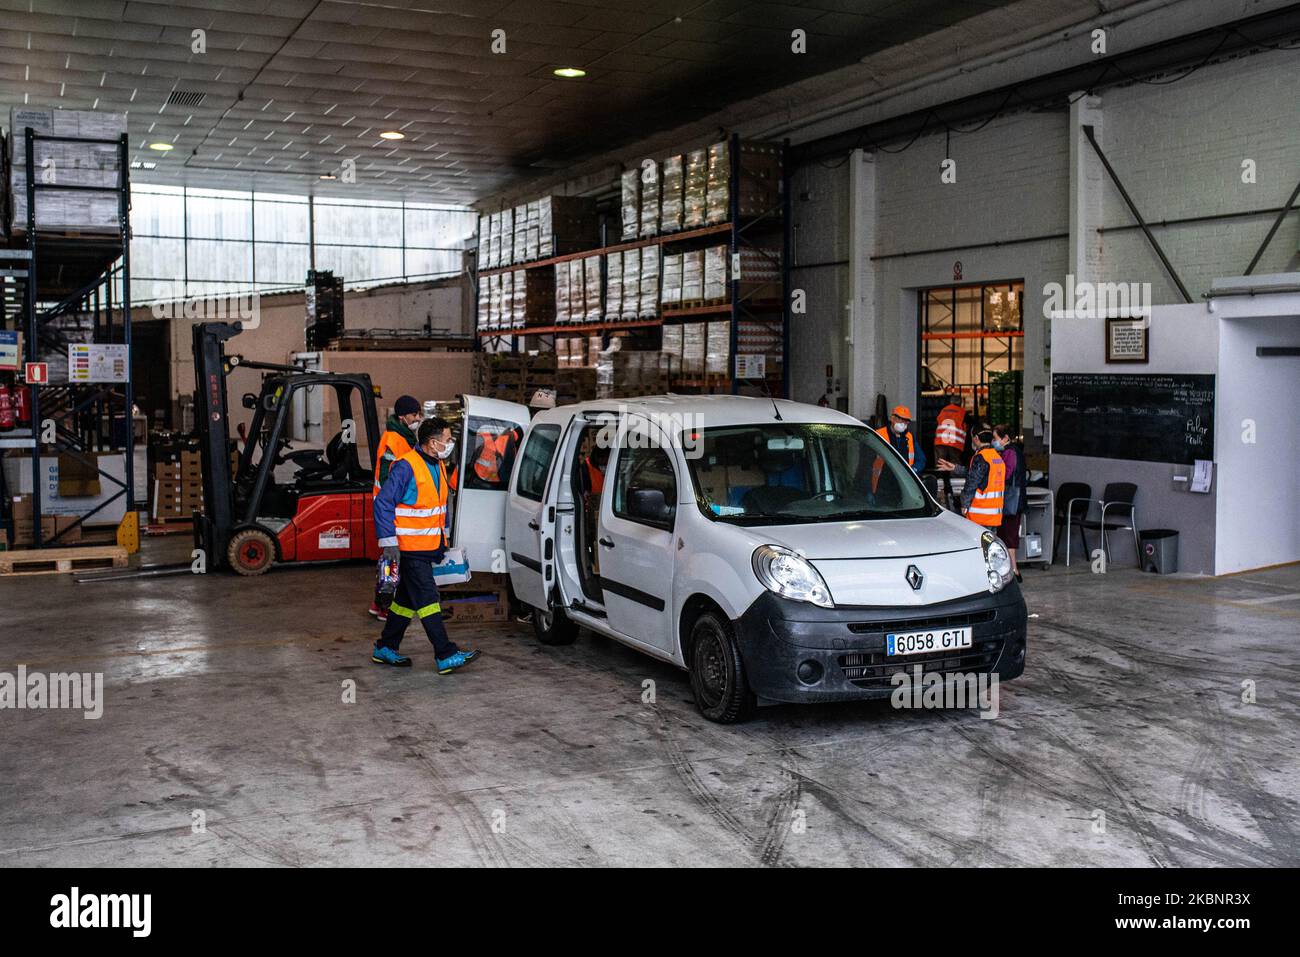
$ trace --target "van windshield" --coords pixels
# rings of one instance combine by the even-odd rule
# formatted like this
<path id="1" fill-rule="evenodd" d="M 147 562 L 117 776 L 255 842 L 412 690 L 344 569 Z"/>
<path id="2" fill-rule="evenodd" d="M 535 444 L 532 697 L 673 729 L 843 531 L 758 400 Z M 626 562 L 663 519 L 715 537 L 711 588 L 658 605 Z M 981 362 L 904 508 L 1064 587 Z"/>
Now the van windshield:
<path id="1" fill-rule="evenodd" d="M 683 444 L 699 508 L 711 520 L 743 525 L 767 525 L 937 516 L 939 510 L 910 469 L 873 430 L 859 426 L 818 423 L 766 423 L 692 430 L 683 435 Z"/>

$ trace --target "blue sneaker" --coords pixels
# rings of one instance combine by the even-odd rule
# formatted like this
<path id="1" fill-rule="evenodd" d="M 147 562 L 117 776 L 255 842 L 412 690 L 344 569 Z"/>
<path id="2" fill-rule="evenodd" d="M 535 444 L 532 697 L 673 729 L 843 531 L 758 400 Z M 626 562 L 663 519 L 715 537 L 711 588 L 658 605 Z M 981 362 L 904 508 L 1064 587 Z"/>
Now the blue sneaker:
<path id="1" fill-rule="evenodd" d="M 446 658 L 437 660 L 437 667 L 439 675 L 446 675 L 468 664 L 480 655 L 479 651 L 475 650 L 470 652 L 458 651 Z"/>
<path id="2" fill-rule="evenodd" d="M 385 646 L 380 646 L 376 645 L 372 652 L 372 661 L 376 663 L 385 664 L 398 667 L 408 667 L 412 664 L 410 658 L 399 654 L 395 651 Z"/>

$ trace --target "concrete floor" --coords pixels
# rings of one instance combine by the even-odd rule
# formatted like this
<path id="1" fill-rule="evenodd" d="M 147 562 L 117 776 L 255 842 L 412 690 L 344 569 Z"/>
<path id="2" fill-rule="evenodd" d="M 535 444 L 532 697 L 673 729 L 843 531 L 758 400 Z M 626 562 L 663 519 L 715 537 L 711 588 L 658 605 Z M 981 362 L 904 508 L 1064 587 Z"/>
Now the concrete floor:
<path id="1" fill-rule="evenodd" d="M 417 667 L 398 671 L 368 663 L 373 624 L 364 614 L 372 575 L 362 566 L 280 570 L 252 581 L 219 574 L 78 586 L 70 576 L 0 579 L 0 670 L 104 671 L 106 710 L 98 722 L 67 711 L 0 711 L 0 865 L 704 865 L 1295 865 L 1300 863 L 1300 566 L 1217 580 L 1149 577 L 1120 567 L 1101 577 L 1077 568 L 1025 572 L 1032 631 L 1027 673 L 1002 688 L 1000 718 L 982 721 L 975 712 L 899 712 L 881 703 L 765 709 L 745 726 L 712 726 L 694 711 L 684 674 L 589 633 L 568 649 L 539 646 L 526 625 L 460 627 L 455 636 L 484 650 L 483 659 L 456 676 L 437 677 L 423 635 L 407 639 Z M 657 682 L 657 704 L 642 704 L 642 681 Z M 356 680 L 356 704 L 341 703 L 345 679 Z M 1257 703 L 1240 700 L 1245 679 L 1255 682 Z M 206 830 L 193 832 L 194 811 L 204 812 Z"/>

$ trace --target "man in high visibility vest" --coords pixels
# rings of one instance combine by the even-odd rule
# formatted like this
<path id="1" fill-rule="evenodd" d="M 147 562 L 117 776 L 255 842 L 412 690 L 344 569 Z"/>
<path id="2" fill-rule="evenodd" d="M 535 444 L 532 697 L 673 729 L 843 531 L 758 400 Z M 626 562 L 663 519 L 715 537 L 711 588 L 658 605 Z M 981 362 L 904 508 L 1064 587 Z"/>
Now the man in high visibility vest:
<path id="1" fill-rule="evenodd" d="M 987 430 L 977 433 L 974 437 L 975 452 L 968 469 L 961 497 L 962 513 L 970 520 L 994 531 L 1001 525 L 1006 481 L 1006 467 L 998 452 L 992 447 L 993 433 Z"/>
<path id="2" fill-rule="evenodd" d="M 950 473 L 952 469 L 944 467 L 942 463 L 951 463 L 954 467 L 961 464 L 967 441 L 966 418 L 967 412 L 963 406 L 955 402 L 948 402 L 938 413 L 934 445 L 936 467 L 942 471 L 946 502 L 951 503 L 953 496 Z"/>
<path id="3" fill-rule="evenodd" d="M 496 490 L 504 487 L 503 483 L 508 479 L 521 432 L 518 428 L 498 433 L 484 429 L 476 435 L 476 448 L 471 461 L 474 481 L 468 486 Z"/>
<path id="4" fill-rule="evenodd" d="M 890 424 L 876 429 L 877 434 L 898 451 L 917 474 L 926 467 L 924 454 L 909 428 L 911 421 L 911 409 L 900 404 L 891 411 Z M 883 461 L 878 459 L 873 467 L 872 484 L 872 492 L 876 491 L 880 475 L 883 470 Z"/>
<path id="5" fill-rule="evenodd" d="M 444 675 L 463 667 L 478 656 L 478 651 L 462 651 L 450 640 L 442 619 L 439 595 L 433 571 L 446 553 L 449 491 L 456 486 L 456 475 L 448 465 L 454 445 L 449 425 L 440 418 L 425 420 L 418 429 L 416 448 L 399 458 L 392 467 L 379 495 L 374 499 L 374 518 L 378 540 L 386 558 L 399 564 L 399 581 L 383 632 L 372 653 L 373 662 L 406 668 L 412 661 L 397 652 L 410 620 L 418 616 L 435 651 L 437 672 Z"/>
<path id="6" fill-rule="evenodd" d="M 378 496 L 393 464 L 397 459 L 411 451 L 416 443 L 415 429 L 423 418 L 419 402 L 408 394 L 398 398 L 386 424 L 386 429 L 380 439 L 376 452 L 376 461 L 373 488 L 373 495 Z M 379 595 L 375 596 L 368 610 L 369 614 L 381 621 L 387 621 L 387 610 L 379 604 Z"/>

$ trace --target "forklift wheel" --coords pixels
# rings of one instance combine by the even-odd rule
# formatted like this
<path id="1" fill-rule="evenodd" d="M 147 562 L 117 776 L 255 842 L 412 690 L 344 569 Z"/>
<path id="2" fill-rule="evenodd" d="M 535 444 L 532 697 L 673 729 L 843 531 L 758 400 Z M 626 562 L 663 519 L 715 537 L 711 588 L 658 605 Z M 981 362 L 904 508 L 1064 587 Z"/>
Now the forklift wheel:
<path id="1" fill-rule="evenodd" d="M 230 565 L 237 574 L 244 576 L 256 576 L 268 571 L 275 557 L 274 543 L 269 535 L 257 529 L 245 529 L 232 537 L 228 545 L 227 556 Z"/>

